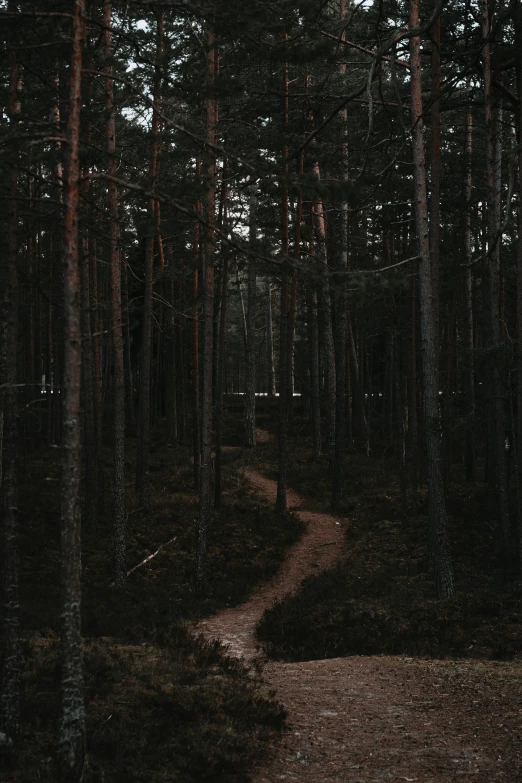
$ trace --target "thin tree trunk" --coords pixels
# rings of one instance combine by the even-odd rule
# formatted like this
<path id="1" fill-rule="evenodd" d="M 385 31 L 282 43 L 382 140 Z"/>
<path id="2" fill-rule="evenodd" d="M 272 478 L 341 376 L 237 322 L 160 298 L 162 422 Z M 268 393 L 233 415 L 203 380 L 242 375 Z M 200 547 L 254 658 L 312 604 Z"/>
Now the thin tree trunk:
<path id="1" fill-rule="evenodd" d="M 199 344 L 200 340 L 199 325 L 199 279 L 203 256 L 200 238 L 200 222 L 196 220 L 194 231 L 192 247 L 195 267 L 192 277 L 193 311 L 193 317 L 191 334 L 192 340 L 191 366 L 192 380 L 192 423 L 193 445 L 194 484 L 196 491 L 200 490 L 201 463 L 201 422 L 200 389 L 200 369 Z M 196 176 L 199 181 L 201 174 L 201 162 L 199 157 L 196 162 Z M 198 199 L 195 206 L 197 214 L 201 214 L 201 203 Z"/>
<path id="2" fill-rule="evenodd" d="M 155 200 L 150 197 L 148 208 L 148 225 L 145 252 L 145 276 L 142 339 L 140 359 L 140 422 L 137 463 L 137 481 L 140 503 L 145 512 L 149 512 L 151 501 L 150 472 L 149 462 L 150 458 L 150 444 L 151 412 L 150 408 L 151 390 L 152 344 L 153 288 L 154 240 L 156 231 Z M 152 117 L 150 162 L 149 167 L 149 191 L 154 192 L 157 177 L 159 142 L 159 116 L 157 108 L 153 108 Z M 156 48 L 156 57 L 153 94 L 155 107 L 159 106 L 162 71 L 163 35 L 163 12 L 159 11 L 157 15 Z"/>
<path id="3" fill-rule="evenodd" d="M 287 270 L 283 268 L 280 304 L 280 335 L 279 368 L 279 418 L 278 441 L 278 478 L 275 511 L 281 516 L 286 514 L 286 484 L 287 462 L 288 425 L 288 391 L 287 387 L 288 373 L 287 363 L 290 359 L 287 355 L 288 341 L 288 316 L 289 276 Z M 284 258 L 288 258 L 289 244 L 288 161 L 288 150 L 286 136 L 288 130 L 289 110 L 288 81 L 288 63 L 285 61 L 283 69 L 283 132 L 285 139 L 283 154 L 281 205 L 281 251 Z M 286 44 L 288 36 L 285 32 L 284 39 Z"/>
<path id="4" fill-rule="evenodd" d="M 2 689 L 0 697 L 0 729 L 13 741 L 18 734 L 20 713 L 19 694 L 20 667 L 19 632 L 20 617 L 19 600 L 18 551 L 17 424 L 17 352 L 13 346 L 17 345 L 19 328 L 18 309 L 18 215 L 17 202 L 18 180 L 18 160 L 13 148 L 7 165 L 8 181 L 7 200 L 6 253 L 2 255 L 2 281 L 4 286 L 3 297 L 5 343 L 3 347 L 4 371 L 0 383 L 5 384 L 5 391 L 3 395 L 3 438 L 4 458 L 1 496 L 3 567 L 3 650 Z M 7 112 L 11 139 L 15 141 L 20 110 L 19 98 L 20 72 L 14 43 L 9 35 L 7 43 L 10 71 L 10 77 Z M 9 2 L 10 11 L 14 4 Z"/>
<path id="5" fill-rule="evenodd" d="M 206 581 L 207 530 L 210 516 L 211 455 L 212 447 L 212 391 L 214 303 L 214 260 L 215 238 L 214 234 L 216 195 L 216 161 L 215 148 L 217 132 L 218 109 L 217 100 L 213 95 L 216 69 L 216 46 L 214 32 L 208 27 L 206 34 L 207 56 L 207 85 L 209 92 L 207 99 L 207 172 L 208 189 L 206 195 L 205 214 L 207 227 L 203 260 L 202 287 L 203 299 L 203 354 L 201 407 L 202 411 L 201 428 L 201 460 L 198 531 L 196 555 L 196 584 L 198 592 L 204 592 Z"/>
<path id="6" fill-rule="evenodd" d="M 490 453 L 495 462 L 495 466 L 489 464 L 489 482 L 492 501 L 490 506 L 492 511 L 498 504 L 493 500 L 497 492 L 501 531 L 503 568 L 507 577 L 511 577 L 512 561 L 510 527 L 507 492 L 504 438 L 504 406 L 502 368 L 503 360 L 501 346 L 500 321 L 500 247 L 501 243 L 500 230 L 500 155 L 501 134 L 495 113 L 501 111 L 499 106 L 494 107 L 494 101 L 490 45 L 488 41 L 490 26 L 488 7 L 488 0 L 481 0 L 484 70 L 484 95 L 487 138 L 487 184 L 488 252 L 487 260 L 489 289 L 489 349 L 491 354 L 493 369 L 490 379 L 491 399 L 490 409 L 492 418 Z"/>
<path id="7" fill-rule="evenodd" d="M 256 408 L 255 390 L 256 378 L 256 355 L 255 351 L 256 337 L 255 321 L 257 301 L 256 290 L 256 261 L 252 255 L 248 260 L 247 289 L 246 343 L 246 361 L 245 365 L 246 385 L 244 418 L 245 424 L 245 447 L 250 448 L 255 447 L 256 443 L 255 414 Z M 250 186 L 249 203 L 249 243 L 251 252 L 255 250 L 257 235 L 256 215 L 257 201 L 256 184 L 252 182 Z"/>
<path id="8" fill-rule="evenodd" d="M 441 84 L 441 58 L 440 54 L 441 38 L 441 20 L 439 15 L 435 20 L 431 29 L 431 41 L 432 47 L 431 58 L 432 62 L 431 107 L 432 139 L 431 186 L 430 215 L 430 242 L 434 335 L 436 349 L 437 375 L 439 371 L 438 363 L 439 359 L 440 331 L 439 323 L 440 319 L 439 269 L 440 263 L 440 223 L 441 219 L 440 206 L 441 150 L 440 88 Z M 432 4 L 435 8 L 440 0 L 432 0 Z"/>
<path id="9" fill-rule="evenodd" d="M 519 574 L 522 575 L 522 98 L 520 104 L 520 112 L 518 120 L 518 141 L 519 145 L 518 166 L 518 187 L 519 191 L 518 218 L 517 269 L 517 294 L 516 303 L 517 325 L 517 344 L 516 348 L 517 368 L 517 418 L 516 425 L 517 447 L 517 481 L 518 493 L 517 516 L 518 538 L 518 560 Z M 522 41 L 522 7 L 519 6 L 515 20 L 515 44 L 518 49 L 520 58 L 518 63 L 519 99 L 522 95 Z"/>
<path id="10" fill-rule="evenodd" d="M 322 447 L 321 426 L 320 382 L 319 351 L 318 300 L 316 286 L 314 284 L 310 291 L 310 301 L 309 305 L 310 319 L 310 364 L 311 386 L 312 427 L 313 429 L 313 454 L 314 458 L 318 458 L 321 452 Z"/>
<path id="11" fill-rule="evenodd" d="M 82 65 L 82 55 L 85 19 L 85 0 L 75 0 L 72 27 L 72 54 L 69 78 L 68 161 L 66 182 L 64 288 L 65 340 L 63 405 L 63 441 L 61 524 L 62 604 L 62 649 L 63 653 L 62 686 L 63 697 L 59 739 L 60 766 L 62 779 L 68 783 L 82 780 L 85 761 L 85 715 L 83 687 L 81 621 L 81 529 L 80 506 L 81 442 L 80 411 L 81 379 L 81 318 L 78 240 L 79 188 L 80 165 L 79 160 Z"/>
<path id="12" fill-rule="evenodd" d="M 474 360 L 473 292 L 473 283 L 471 263 L 472 247 L 471 220 L 472 174 L 473 117 L 471 104 L 467 107 L 466 118 L 465 141 L 466 176 L 465 193 L 466 210 L 465 215 L 465 251 L 464 286 L 464 382 L 465 396 L 468 404 L 465 441 L 465 455 L 466 481 L 475 482 L 474 431 L 475 401 Z M 468 76 L 467 86 L 469 89 L 470 81 Z"/>
<path id="13" fill-rule="evenodd" d="M 272 308 L 272 288 L 270 278 L 267 278 L 266 285 L 265 313 L 266 325 L 266 347 L 267 369 L 267 390 L 268 396 L 275 397 L 276 393 L 275 366 L 273 331 Z"/>
<path id="14" fill-rule="evenodd" d="M 441 467 L 441 430 L 437 375 L 437 347 L 432 292 L 432 275 L 429 242 L 425 157 L 423 133 L 422 78 L 420 35 L 413 35 L 410 40 L 412 131 L 414 192 L 417 239 L 419 258 L 419 272 L 421 315 L 421 328 L 423 351 L 423 371 L 428 480 L 429 545 L 438 598 L 447 598 L 454 594 L 454 581 L 447 534 L 447 515 Z M 413 29 L 419 26 L 419 0 L 410 0 L 410 25 Z"/>
<path id="15" fill-rule="evenodd" d="M 82 239 L 81 277 L 82 321 L 82 389 L 84 404 L 85 460 L 85 489 L 87 509 L 87 529 L 92 534 L 96 534 L 97 524 L 98 494 L 99 485 L 98 478 L 98 462 L 95 413 L 94 408 L 93 360 L 92 353 L 92 335 L 90 325 L 89 255 L 90 245 L 89 238 L 86 233 Z"/>
<path id="16" fill-rule="evenodd" d="M 100 302 L 102 298 L 99 276 L 96 239 L 93 238 L 91 245 L 92 263 L 91 269 L 92 277 L 91 285 L 93 305 L 92 333 L 93 335 L 93 363 L 94 385 L 94 400 L 97 444 L 96 448 L 99 455 L 103 445 L 103 385 L 102 362 L 101 328 L 100 313 Z M 103 474 L 100 460 L 100 467 L 98 478 L 103 478 Z M 100 496 L 102 491 L 100 487 Z"/>
<path id="17" fill-rule="evenodd" d="M 323 356 L 325 376 L 325 392 L 327 427 L 328 454 L 332 467 L 335 460 L 335 433 L 336 411 L 336 379 L 335 356 L 333 336 L 330 290 L 327 268 L 327 257 L 326 234 L 323 203 L 320 197 L 316 195 L 313 206 L 313 225 L 316 244 L 316 258 L 322 279 L 319 288 L 319 320 L 322 337 Z M 313 169 L 318 182 L 321 177 L 319 165 L 316 161 Z"/>
<path id="18" fill-rule="evenodd" d="M 134 424 L 134 393 L 133 370 L 131 355 L 131 342 L 130 319 L 129 296 L 127 262 L 122 256 L 120 263 L 122 271 L 123 281 L 123 287 L 122 291 L 123 297 L 123 313 L 125 313 L 125 376 L 127 387 L 127 397 L 126 410 L 129 423 L 132 428 Z"/>
<path id="19" fill-rule="evenodd" d="M 336 284 L 334 338 L 335 351 L 336 385 L 335 396 L 336 400 L 335 415 L 335 446 L 332 497 L 332 504 L 335 508 L 343 501 L 345 492 L 345 471 L 347 395 L 346 380 L 346 332 L 347 326 L 346 281 L 344 275 L 348 267 L 348 236 L 349 220 L 348 201 L 342 200 L 340 212 L 339 240 L 340 246 L 337 264 L 340 274 Z M 341 147 L 342 161 L 341 166 L 343 183 L 347 183 L 349 178 L 348 162 L 349 164 L 348 130 L 347 126 L 348 114 L 347 108 L 343 108 L 340 117 L 343 140 Z M 346 0 L 340 0 L 340 18 L 342 24 L 346 18 Z M 343 84 L 346 84 L 346 63 L 340 65 L 340 73 Z"/>
<path id="20" fill-rule="evenodd" d="M 121 259 L 118 214 L 118 191 L 114 181 L 108 181 L 109 230 L 109 255 L 111 302 L 111 333 L 114 389 L 113 387 L 114 455 L 113 501 L 114 563 L 115 584 L 117 589 L 122 589 L 126 581 L 126 540 L 125 491 L 125 384 L 121 293 Z M 107 117 L 106 136 L 109 175 L 114 178 L 117 172 L 114 91 L 110 60 L 112 56 L 112 36 L 111 29 L 112 13 L 111 0 L 104 0 L 104 53 L 107 60 L 105 84 Z"/>
<path id="21" fill-rule="evenodd" d="M 217 379 L 215 421 L 215 427 L 216 431 L 215 436 L 215 480 L 214 507 L 217 511 L 221 508 L 222 446 L 222 427 L 223 401 L 225 374 L 226 323 L 226 319 L 228 295 L 228 276 L 229 260 L 227 254 L 223 261 L 221 292 L 221 302 L 219 332 L 219 357 L 217 371 Z"/>
<path id="22" fill-rule="evenodd" d="M 82 391 L 84 415 L 83 420 L 85 463 L 85 487 L 87 518 L 87 530 L 94 535 L 97 529 L 98 495 L 99 485 L 97 478 L 99 458 L 97 452 L 96 425 L 94 413 L 94 396 L 93 373 L 92 339 L 90 309 L 90 284 L 89 265 L 91 237 L 91 221 L 89 217 L 89 209 L 87 206 L 86 224 L 82 238 L 82 251 L 80 265 L 82 312 Z M 87 166 L 83 172 L 82 196 L 87 204 L 90 187 L 89 170 Z M 84 105 L 89 106 L 91 99 L 90 81 L 84 87 Z M 89 145 L 91 141 L 91 124 L 88 119 L 85 129 L 85 145 Z M 92 67 L 92 51 L 87 64 Z"/>

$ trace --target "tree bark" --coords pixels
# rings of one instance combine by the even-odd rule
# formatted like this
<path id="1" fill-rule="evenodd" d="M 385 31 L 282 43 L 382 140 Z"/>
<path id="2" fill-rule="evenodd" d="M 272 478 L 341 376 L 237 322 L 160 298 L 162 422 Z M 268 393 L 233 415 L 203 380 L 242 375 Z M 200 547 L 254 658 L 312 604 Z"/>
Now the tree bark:
<path id="1" fill-rule="evenodd" d="M 154 239 L 156 231 L 155 208 L 155 200 L 150 197 L 148 207 L 148 225 L 145 252 L 143 322 L 140 361 L 140 422 L 137 462 L 137 481 L 140 503 L 145 512 L 149 512 L 151 501 L 150 472 L 149 462 L 150 458 L 150 442 L 151 412 L 150 408 L 151 388 L 153 291 Z M 159 116 L 157 106 L 159 105 L 162 73 L 163 37 L 163 12 L 159 11 L 157 15 L 156 46 L 156 59 L 153 91 L 154 106 L 152 114 L 151 147 L 149 170 L 149 191 L 154 192 L 157 177 L 159 142 Z"/>
<path id="2" fill-rule="evenodd" d="M 62 605 L 62 645 L 63 657 L 62 680 L 63 701 L 59 735 L 59 749 L 61 776 L 68 783 L 75 783 L 82 779 L 85 763 L 85 717 L 83 687 L 81 623 L 81 531 L 80 508 L 81 438 L 80 417 L 81 367 L 81 313 L 78 238 L 79 188 L 80 165 L 79 160 L 82 66 L 82 55 L 85 20 L 85 0 L 75 0 L 72 24 L 72 53 L 69 77 L 68 159 L 66 180 L 64 286 L 65 344 L 64 360 L 61 529 Z"/>
<path id="3" fill-rule="evenodd" d="M 473 294 L 473 281 L 471 264 L 472 248 L 471 218 L 472 177 L 473 121 L 472 106 L 468 105 L 466 116 L 465 141 L 466 176 L 465 185 L 465 202 L 466 206 L 465 219 L 465 255 L 464 280 L 464 387 L 467 404 L 467 414 L 465 444 L 465 455 L 466 481 L 475 482 L 474 429 L 475 401 L 474 356 Z M 470 81 L 468 76 L 467 86 L 469 89 Z"/>
<path id="4" fill-rule="evenodd" d="M 3 376 L 0 382 L 6 386 L 3 396 L 3 439 L 0 443 L 4 453 L 1 500 L 3 565 L 3 649 L 2 688 L 0 698 L 0 728 L 13 741 L 18 735 L 20 711 L 19 696 L 20 668 L 19 629 L 20 622 L 18 556 L 18 490 L 17 459 L 18 449 L 17 426 L 18 413 L 17 376 L 17 350 L 19 325 L 18 310 L 18 215 L 17 200 L 19 175 L 17 157 L 13 149 L 7 163 L 7 199 L 6 252 L 2 254 L 3 307 L 5 340 L 3 347 Z M 20 112 L 19 91 L 21 84 L 21 75 L 14 43 L 9 33 L 7 44 L 10 72 L 7 112 L 9 119 L 9 133 L 11 140 L 15 140 Z"/>
<path id="5" fill-rule="evenodd" d="M 223 262 L 221 290 L 221 302 L 219 332 L 219 357 L 217 371 L 215 425 L 216 430 L 215 439 L 216 443 L 215 448 L 215 479 L 214 508 L 218 511 L 221 507 L 221 482 L 222 473 L 221 469 L 222 453 L 222 421 L 225 374 L 226 325 L 226 320 L 228 296 L 228 274 L 229 262 L 228 255 L 225 255 Z"/>
<path id="6" fill-rule="evenodd" d="M 286 484 L 288 429 L 288 391 L 287 387 L 288 373 L 287 363 L 290 359 L 287 355 L 288 341 L 288 317 L 289 277 L 287 269 L 283 267 L 280 303 L 280 340 L 279 363 L 279 417 L 278 440 L 278 479 L 275 509 L 277 514 L 282 515 L 286 514 Z M 288 83 L 288 63 L 285 61 L 283 69 L 283 132 L 285 139 L 283 150 L 283 155 L 281 201 L 281 251 L 285 264 L 289 251 L 289 241 L 288 166 L 288 149 L 286 135 L 288 130 L 289 108 Z M 289 36 L 285 32 L 285 44 Z"/>
<path id="7" fill-rule="evenodd" d="M 116 589 L 121 589 L 125 586 L 126 578 L 125 456 L 125 385 L 121 290 L 121 258 L 118 213 L 118 191 L 114 181 L 108 181 L 109 230 L 109 255 L 111 302 L 111 323 L 113 378 L 114 461 L 113 490 L 114 573 Z M 105 84 L 107 117 L 106 136 L 109 175 L 114 178 L 117 172 L 114 91 L 110 59 L 112 55 L 112 35 L 111 31 L 112 11 L 111 0 L 104 0 L 104 53 L 107 60 Z"/>
<path id="8" fill-rule="evenodd" d="M 517 512 L 518 544 L 518 562 L 519 574 L 522 574 L 522 48 L 522 7 L 518 7 L 515 19 L 515 44 L 519 52 L 518 73 L 518 87 L 520 102 L 518 122 L 518 142 L 519 146 L 518 163 L 518 194 L 519 198 L 518 209 L 517 275 L 517 296 L 516 300 L 517 328 L 516 334 L 517 338 L 516 354 L 517 364 L 517 414 L 516 427 L 517 449 L 517 476 L 518 498 Z"/>
<path id="9" fill-rule="evenodd" d="M 441 467 L 441 428 L 437 376 L 437 350 L 432 287 L 432 274 L 429 241 L 429 230 L 427 204 L 425 155 L 423 134 L 422 77 L 420 35 L 413 35 L 410 40 L 411 96 L 414 193 L 419 265 L 419 272 L 424 395 L 428 483 L 429 546 L 431 563 L 434 570 L 438 598 L 447 598 L 454 594 L 454 581 L 447 534 L 447 515 Z M 410 0 L 410 25 L 413 29 L 419 26 L 419 0 Z"/>
<path id="10" fill-rule="evenodd" d="M 430 242 L 433 312 L 436 351 L 437 373 L 439 373 L 440 317 L 440 296 L 439 292 L 440 264 L 440 223 L 441 219 L 440 204 L 441 154 L 441 129 L 440 106 L 441 71 L 441 57 L 440 53 L 441 39 L 441 20 L 439 14 L 431 27 L 431 38 L 432 50 L 431 54 L 432 68 L 431 100 L 432 146 L 430 216 Z M 440 0 L 432 0 L 434 9 Z"/>
<path id="11" fill-rule="evenodd" d="M 503 565 L 505 573 L 508 578 L 512 575 L 512 560 L 510 526 L 507 492 L 504 434 L 503 361 L 500 328 L 500 185 L 501 173 L 500 169 L 501 135 L 496 115 L 501 109 L 495 102 L 491 64 L 491 54 L 489 41 L 490 27 L 488 0 L 481 0 L 484 71 L 484 94 L 487 146 L 487 206 L 488 248 L 487 261 L 489 292 L 489 348 L 493 370 L 490 377 L 490 406 L 491 424 L 490 457 L 488 464 L 488 471 L 491 499 L 490 507 L 492 511 L 498 507 L 500 520 Z"/>
<path id="12" fill-rule="evenodd" d="M 208 94 L 206 103 L 207 121 L 207 190 L 205 207 L 206 227 L 206 234 L 203 258 L 202 289 L 203 297 L 203 352 L 201 410 L 201 459 L 198 530 L 196 557 L 196 586 L 199 593 L 204 592 L 206 581 L 207 529 L 210 516 L 211 453 L 212 447 L 212 391 L 214 303 L 214 260 L 215 238 L 214 234 L 216 194 L 216 159 L 215 148 L 217 132 L 218 106 L 214 91 L 216 64 L 216 49 L 215 34 L 209 27 L 206 32 L 207 60 L 207 82 Z"/>
<path id="13" fill-rule="evenodd" d="M 319 322 L 322 339 L 323 357 L 325 377 L 325 393 L 328 453 L 330 461 L 333 468 L 335 457 L 336 390 L 336 379 L 335 356 L 333 336 L 330 288 L 327 268 L 328 264 L 327 259 L 326 233 L 323 202 L 320 197 L 316 195 L 313 206 L 313 224 L 316 247 L 316 259 L 321 277 L 321 282 L 319 288 Z M 319 165 L 316 160 L 313 170 L 318 182 L 321 178 Z"/>
<path id="14" fill-rule="evenodd" d="M 332 504 L 335 508 L 343 501 L 345 492 L 346 416 L 347 412 L 346 379 L 346 336 L 347 322 L 346 299 L 346 283 L 344 275 L 348 267 L 348 234 L 349 220 L 348 201 L 342 200 L 340 212 L 339 240 L 340 246 L 338 255 L 337 266 L 341 274 L 336 284 L 335 305 L 334 341 L 335 349 L 336 386 L 335 395 L 336 400 L 335 417 L 335 446 L 332 497 Z M 348 110 L 344 108 L 341 113 L 341 131 L 343 138 L 341 149 L 342 158 L 341 169 L 342 182 L 347 183 L 349 178 L 348 164 L 349 160 L 349 151 L 347 133 Z M 342 24 L 346 17 L 346 0 L 340 0 L 340 19 Z M 342 63 L 339 69 L 342 81 L 346 83 L 346 64 Z"/>
<path id="15" fill-rule="evenodd" d="M 266 285 L 265 313 L 266 325 L 266 348 L 267 370 L 267 392 L 268 396 L 275 397 L 276 393 L 275 370 L 274 345 L 273 334 L 272 303 L 272 288 L 270 278 L 267 278 Z"/>
<path id="16" fill-rule="evenodd" d="M 244 420 L 245 420 L 245 447 L 250 448 L 255 447 L 256 443 L 255 414 L 256 408 L 255 390 L 256 378 L 256 355 L 255 351 L 256 337 L 255 319 L 257 302 L 256 289 L 256 261 L 252 255 L 248 260 L 247 289 L 246 340 L 246 363 L 245 368 L 246 386 Z M 251 251 L 255 251 L 257 236 L 257 228 L 256 219 L 257 201 L 256 184 L 251 182 L 249 197 L 249 243 Z"/>

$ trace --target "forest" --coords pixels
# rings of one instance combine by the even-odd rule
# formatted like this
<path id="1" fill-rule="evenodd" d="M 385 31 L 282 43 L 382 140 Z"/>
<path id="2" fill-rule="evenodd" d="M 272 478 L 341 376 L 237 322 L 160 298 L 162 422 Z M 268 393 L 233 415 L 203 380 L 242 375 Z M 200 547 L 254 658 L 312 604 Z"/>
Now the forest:
<path id="1" fill-rule="evenodd" d="M 0 0 L 0 194 L 0 485 L 2 597 L 0 603 L 0 781 L 236 783 L 412 781 L 510 783 L 522 777 L 522 0 L 26 0 Z"/>

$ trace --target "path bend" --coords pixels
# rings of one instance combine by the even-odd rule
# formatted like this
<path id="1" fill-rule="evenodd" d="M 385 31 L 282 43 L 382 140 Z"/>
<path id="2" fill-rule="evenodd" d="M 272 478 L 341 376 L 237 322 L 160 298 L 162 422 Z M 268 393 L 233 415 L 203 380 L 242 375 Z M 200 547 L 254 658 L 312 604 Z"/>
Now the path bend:
<path id="1" fill-rule="evenodd" d="M 254 771 L 253 783 L 277 783 L 282 780 L 304 783 L 376 783 L 382 781 L 416 783 L 520 783 L 522 779 L 522 667 L 520 662 L 466 661 L 435 661 L 396 656 L 351 657 L 291 663 L 269 662 L 264 667 L 263 678 L 288 711 L 288 729 L 282 742 L 274 744 L 263 766 Z M 312 513 L 303 509 L 303 500 L 295 492 L 287 492 L 288 506 L 307 526 L 302 538 L 291 548 L 278 574 L 256 590 L 250 601 L 201 622 L 195 628 L 208 639 L 220 639 L 228 648 L 229 654 L 252 661 L 256 654 L 255 628 L 265 609 L 297 588 L 305 577 L 330 566 L 343 554 L 345 521 L 329 515 Z M 244 476 L 274 504 L 277 483 L 252 470 L 246 470 Z"/>

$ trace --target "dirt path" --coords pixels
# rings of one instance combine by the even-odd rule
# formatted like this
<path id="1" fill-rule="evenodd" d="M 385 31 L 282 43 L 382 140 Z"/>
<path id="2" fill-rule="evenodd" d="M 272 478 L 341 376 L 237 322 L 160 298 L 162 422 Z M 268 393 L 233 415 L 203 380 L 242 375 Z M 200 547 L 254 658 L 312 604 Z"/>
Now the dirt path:
<path id="1" fill-rule="evenodd" d="M 270 760 L 254 774 L 253 783 L 273 783 L 284 780 L 306 783 L 368 783 L 376 781 L 418 781 L 422 783 L 446 783 L 465 780 L 475 783 L 520 783 L 522 777 L 522 668 L 519 663 L 432 661 L 402 657 L 352 657 L 286 664 L 271 662 L 264 667 L 264 679 L 288 709 L 289 730 L 281 743 L 273 747 Z M 304 511 L 302 498 L 289 491 L 287 504 L 308 527 L 301 540 L 292 547 L 278 575 L 259 589 L 246 604 L 224 611 L 196 626 L 208 638 L 218 638 L 229 647 L 230 654 L 251 660 L 256 656 L 255 628 L 265 609 L 287 593 L 297 589 L 303 578 L 333 564 L 343 551 L 345 519 Z M 276 483 L 251 470 L 244 474 L 271 502 L 275 502 Z"/>
<path id="2" fill-rule="evenodd" d="M 265 610 L 278 600 L 298 588 L 303 579 L 332 565 L 342 552 L 345 540 L 343 528 L 344 520 L 328 515 L 309 512 L 301 509 L 302 500 L 295 492 L 287 491 L 287 505 L 306 525 L 306 530 L 302 537 L 289 551 L 287 558 L 276 576 L 264 585 L 260 587 L 249 601 L 239 606 L 224 611 L 198 624 L 197 629 L 208 638 L 218 638 L 229 647 L 229 654 L 252 659 L 256 653 L 255 628 Z M 247 470 L 244 474 L 251 484 L 261 491 L 270 503 L 275 503 L 277 487 L 277 483 L 252 470 Z"/>

